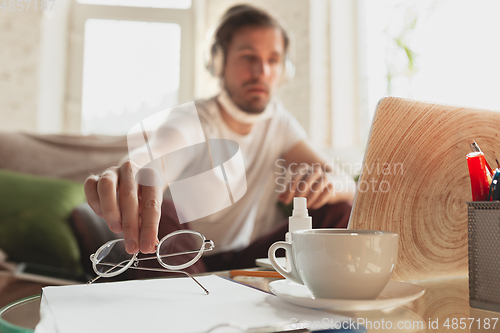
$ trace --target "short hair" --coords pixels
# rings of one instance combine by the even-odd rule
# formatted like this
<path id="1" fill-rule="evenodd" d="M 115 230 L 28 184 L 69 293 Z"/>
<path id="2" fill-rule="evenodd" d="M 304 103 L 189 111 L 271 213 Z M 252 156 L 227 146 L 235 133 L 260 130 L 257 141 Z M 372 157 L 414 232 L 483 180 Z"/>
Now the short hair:
<path id="1" fill-rule="evenodd" d="M 223 15 L 220 23 L 215 32 L 214 46 L 220 46 L 225 59 L 226 58 L 228 48 L 232 40 L 233 35 L 239 30 L 244 27 L 250 26 L 259 27 L 270 27 L 279 29 L 281 31 L 284 41 L 284 50 L 287 54 L 290 41 L 289 37 L 284 27 L 277 19 L 267 12 L 251 5 L 245 4 L 240 4 L 229 8 Z"/>

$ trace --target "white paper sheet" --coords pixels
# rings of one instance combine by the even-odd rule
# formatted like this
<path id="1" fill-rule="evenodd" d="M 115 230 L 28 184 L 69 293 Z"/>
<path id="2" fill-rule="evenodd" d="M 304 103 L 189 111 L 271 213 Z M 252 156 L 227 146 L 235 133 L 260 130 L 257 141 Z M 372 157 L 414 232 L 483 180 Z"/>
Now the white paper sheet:
<path id="1" fill-rule="evenodd" d="M 211 292 L 207 296 L 195 282 L 188 278 L 180 278 L 145 280 L 43 288 L 40 323 L 36 328 L 35 333 L 54 332 L 54 326 L 58 333 L 101 332 L 173 332 L 177 333 L 188 332 L 206 332 L 217 325 L 229 323 L 229 322 L 248 327 L 261 327 L 281 323 L 288 323 L 304 321 L 326 322 L 348 320 L 348 318 L 326 312 L 299 307 L 285 302 L 274 296 L 252 288 L 213 275 L 196 278 Z M 236 329 L 221 328 L 213 332 L 242 332 Z"/>

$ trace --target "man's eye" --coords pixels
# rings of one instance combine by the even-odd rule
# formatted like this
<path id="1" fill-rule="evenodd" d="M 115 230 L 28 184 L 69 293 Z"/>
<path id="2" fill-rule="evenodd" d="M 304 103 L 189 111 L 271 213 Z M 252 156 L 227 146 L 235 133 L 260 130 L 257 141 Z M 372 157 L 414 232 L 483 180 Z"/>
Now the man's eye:
<path id="1" fill-rule="evenodd" d="M 272 57 L 269 61 L 270 64 L 275 64 L 279 63 L 279 59 L 273 58 Z"/>
<path id="2" fill-rule="evenodd" d="M 243 59 L 248 61 L 252 61 L 254 60 L 254 56 L 252 55 L 243 55 L 242 57 Z"/>

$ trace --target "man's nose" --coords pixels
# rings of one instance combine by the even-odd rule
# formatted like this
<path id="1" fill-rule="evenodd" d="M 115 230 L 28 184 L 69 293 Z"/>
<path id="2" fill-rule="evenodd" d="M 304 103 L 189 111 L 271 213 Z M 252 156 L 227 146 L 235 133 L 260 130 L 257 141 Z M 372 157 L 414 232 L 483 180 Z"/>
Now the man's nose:
<path id="1" fill-rule="evenodd" d="M 254 78 L 267 77 L 270 75 L 270 65 L 264 61 L 260 60 L 257 60 L 253 62 L 252 67 L 252 75 Z"/>

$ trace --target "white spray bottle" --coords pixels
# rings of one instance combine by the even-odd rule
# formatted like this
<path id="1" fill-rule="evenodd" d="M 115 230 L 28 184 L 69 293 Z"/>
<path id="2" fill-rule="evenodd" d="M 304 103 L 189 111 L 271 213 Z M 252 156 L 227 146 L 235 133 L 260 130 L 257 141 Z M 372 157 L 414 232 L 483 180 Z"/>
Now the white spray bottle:
<path id="1" fill-rule="evenodd" d="M 293 202 L 293 207 L 292 216 L 289 217 L 289 230 L 285 236 L 285 241 L 289 243 L 292 242 L 292 232 L 300 230 L 312 229 L 312 218 L 308 215 L 307 204 L 307 199 L 302 197 L 294 197 Z M 289 256 L 290 254 L 286 253 L 286 270 L 290 270 L 290 260 Z"/>

